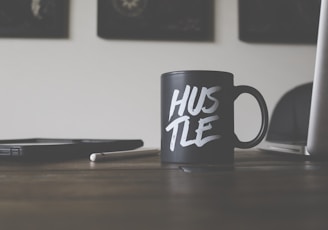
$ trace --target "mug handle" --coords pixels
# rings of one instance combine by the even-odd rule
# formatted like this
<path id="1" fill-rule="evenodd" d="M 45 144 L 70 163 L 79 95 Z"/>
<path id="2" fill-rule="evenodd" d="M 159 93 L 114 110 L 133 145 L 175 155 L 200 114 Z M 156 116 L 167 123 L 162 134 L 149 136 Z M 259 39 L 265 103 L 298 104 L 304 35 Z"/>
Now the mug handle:
<path id="1" fill-rule="evenodd" d="M 253 147 L 260 143 L 262 141 L 266 134 L 268 128 L 269 120 L 268 111 L 267 106 L 263 97 L 259 91 L 252 87 L 248 86 L 240 85 L 242 86 L 237 86 L 235 87 L 234 96 L 234 100 L 236 100 L 241 94 L 246 93 L 250 94 L 255 97 L 260 107 L 262 120 L 261 123 L 261 127 L 259 132 L 255 138 L 249 141 L 244 142 L 239 140 L 235 133 L 235 147 L 244 149 Z"/>

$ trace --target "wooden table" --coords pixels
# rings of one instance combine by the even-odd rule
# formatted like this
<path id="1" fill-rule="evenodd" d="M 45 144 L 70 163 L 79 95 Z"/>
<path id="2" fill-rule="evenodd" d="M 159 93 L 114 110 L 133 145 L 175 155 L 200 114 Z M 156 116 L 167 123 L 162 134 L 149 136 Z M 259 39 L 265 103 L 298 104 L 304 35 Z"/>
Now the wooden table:
<path id="1" fill-rule="evenodd" d="M 110 162 L 92 163 L 87 159 L 74 160 L 67 162 L 32 163 L 0 162 L 0 229 L 40 229 L 44 230 L 55 229 L 150 229 L 154 230 L 163 229 L 266 229 L 328 229 L 328 162 L 310 162 L 303 158 L 274 155 L 251 150 L 252 151 L 237 151 L 234 168 L 216 167 L 193 167 L 191 172 L 185 172 L 177 165 L 161 165 L 159 157 L 155 156 L 141 159 L 125 160 Z"/>

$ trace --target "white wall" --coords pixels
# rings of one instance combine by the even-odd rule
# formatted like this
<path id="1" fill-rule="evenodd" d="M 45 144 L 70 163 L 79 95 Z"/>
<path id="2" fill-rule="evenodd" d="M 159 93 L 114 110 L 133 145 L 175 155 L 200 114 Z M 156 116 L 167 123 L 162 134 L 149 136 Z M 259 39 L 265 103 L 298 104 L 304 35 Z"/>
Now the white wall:
<path id="1" fill-rule="evenodd" d="M 65 40 L 45 39 L 0 39 L 0 80 L 1 126 L 0 138 L 50 137 L 123 138 L 143 138 L 147 146 L 160 146 L 160 74 L 166 71 L 192 69 L 205 69 L 229 71 L 235 73 L 235 85 L 245 84 L 251 85 L 259 89 L 266 99 L 270 112 L 282 94 L 294 86 L 307 82 L 312 81 L 315 55 L 315 45 L 248 44 L 238 40 L 238 0 L 216 0 L 215 35 L 215 42 L 199 43 L 195 42 L 135 41 L 105 40 L 96 36 L 97 1 L 71 0 L 70 21 L 70 38 Z M 248 96 L 242 96 L 236 103 L 236 131 L 243 140 L 252 138 L 259 129 L 259 112 L 253 99 Z"/>

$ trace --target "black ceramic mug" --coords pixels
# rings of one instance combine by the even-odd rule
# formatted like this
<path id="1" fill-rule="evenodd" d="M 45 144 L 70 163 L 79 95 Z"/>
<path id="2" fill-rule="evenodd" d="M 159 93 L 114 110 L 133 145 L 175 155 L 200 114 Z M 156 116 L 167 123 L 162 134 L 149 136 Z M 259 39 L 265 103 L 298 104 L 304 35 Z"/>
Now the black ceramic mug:
<path id="1" fill-rule="evenodd" d="M 161 77 L 161 159 L 163 163 L 186 163 L 209 164 L 232 164 L 234 161 L 234 148 L 250 148 L 255 146 L 261 142 L 266 133 L 268 125 L 268 113 L 266 104 L 262 95 L 255 88 L 248 86 L 234 86 L 233 81 L 233 74 L 227 72 L 215 71 L 203 71 L 191 70 L 189 71 L 180 71 L 164 73 Z M 243 93 L 247 93 L 254 96 L 260 107 L 262 120 L 260 131 L 254 139 L 246 142 L 240 141 L 234 132 L 234 102 L 237 97 Z"/>

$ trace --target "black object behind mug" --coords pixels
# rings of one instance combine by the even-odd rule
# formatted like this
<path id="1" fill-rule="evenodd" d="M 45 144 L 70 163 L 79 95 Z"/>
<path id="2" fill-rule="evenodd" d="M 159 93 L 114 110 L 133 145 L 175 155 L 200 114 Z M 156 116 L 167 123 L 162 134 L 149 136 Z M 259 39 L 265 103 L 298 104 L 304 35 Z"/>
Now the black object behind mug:
<path id="1" fill-rule="evenodd" d="M 268 113 L 266 104 L 261 94 L 255 89 L 249 86 L 233 86 L 233 75 L 227 72 L 213 71 L 190 71 L 180 71 L 164 73 L 161 77 L 161 159 L 163 163 L 231 164 L 234 162 L 234 148 L 250 148 L 258 144 L 264 137 L 266 133 L 268 125 Z M 247 142 L 243 142 L 238 139 L 234 132 L 234 101 L 242 93 L 248 93 L 254 96 L 260 106 L 262 118 L 261 128 L 258 134 L 254 139 Z"/>

